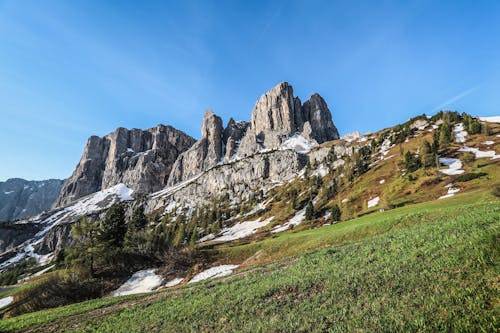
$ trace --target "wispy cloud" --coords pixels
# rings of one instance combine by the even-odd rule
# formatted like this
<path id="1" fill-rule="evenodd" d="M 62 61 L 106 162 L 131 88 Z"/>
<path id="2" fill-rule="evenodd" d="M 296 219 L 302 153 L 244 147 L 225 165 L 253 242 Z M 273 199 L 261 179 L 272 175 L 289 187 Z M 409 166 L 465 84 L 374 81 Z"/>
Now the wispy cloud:
<path id="1" fill-rule="evenodd" d="M 437 111 L 443 108 L 460 100 L 464 98 L 469 95 L 481 87 L 478 85 L 462 92 L 455 96 L 440 104 L 434 108 L 433 107 L 433 111 Z"/>

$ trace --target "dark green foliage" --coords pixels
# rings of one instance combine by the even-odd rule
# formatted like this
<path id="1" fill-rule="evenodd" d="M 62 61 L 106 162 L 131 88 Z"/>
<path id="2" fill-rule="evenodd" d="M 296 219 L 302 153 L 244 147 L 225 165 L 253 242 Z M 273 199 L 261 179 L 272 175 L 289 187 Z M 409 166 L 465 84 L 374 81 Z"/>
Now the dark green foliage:
<path id="1" fill-rule="evenodd" d="M 407 151 L 404 156 L 404 160 L 405 166 L 408 172 L 413 172 L 419 169 L 422 165 L 422 163 L 420 159 L 417 155 L 412 154 L 411 152 Z"/>
<path id="2" fill-rule="evenodd" d="M 435 155 L 431 146 L 428 141 L 425 140 L 420 148 L 420 153 L 422 164 L 425 168 L 431 167 L 434 166 L 435 162 Z"/>
<path id="3" fill-rule="evenodd" d="M 306 207 L 305 214 L 305 220 L 309 221 L 313 219 L 314 217 L 314 209 L 313 204 L 311 200 L 309 200 Z"/>
<path id="4" fill-rule="evenodd" d="M 474 118 L 473 119 L 469 124 L 467 128 L 467 132 L 472 135 L 481 133 L 481 125 L 478 119 Z"/>
<path id="5" fill-rule="evenodd" d="M 482 177 L 487 175 L 487 173 L 483 172 L 479 172 L 477 173 L 466 173 L 459 176 L 455 179 L 455 181 L 460 182 L 465 182 Z"/>
<path id="6" fill-rule="evenodd" d="M 439 128 L 439 147 L 442 148 L 446 148 L 452 140 L 452 128 L 449 122 L 444 122 Z"/>
<path id="7" fill-rule="evenodd" d="M 330 219 L 335 222 L 341 220 L 341 211 L 338 205 L 336 203 L 331 209 L 331 214 Z"/>
<path id="8" fill-rule="evenodd" d="M 122 204 L 117 202 L 112 205 L 107 211 L 104 218 L 101 222 L 100 240 L 106 243 L 112 247 L 118 248 L 122 247 L 127 229 L 125 221 L 125 213 L 124 208 Z"/>
<path id="9" fill-rule="evenodd" d="M 148 223 L 148 219 L 144 213 L 144 208 L 141 204 L 140 206 L 136 207 L 133 212 L 130 220 L 128 229 L 137 230 L 142 230 L 146 227 Z"/>

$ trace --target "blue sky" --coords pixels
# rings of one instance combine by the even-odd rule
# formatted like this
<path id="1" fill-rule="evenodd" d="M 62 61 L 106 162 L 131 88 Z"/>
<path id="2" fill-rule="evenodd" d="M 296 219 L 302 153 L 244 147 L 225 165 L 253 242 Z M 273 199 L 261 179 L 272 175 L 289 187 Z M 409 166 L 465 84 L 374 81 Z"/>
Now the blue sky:
<path id="1" fill-rule="evenodd" d="M 455 109 L 477 115 L 499 115 L 500 77 L 500 1 L 143 1 L 0 1 L 0 180 L 15 177 L 38 179 L 68 177 L 78 162 L 87 138 L 93 134 L 102 136 L 120 126 L 131 128 L 149 128 L 159 123 L 170 124 L 198 138 L 204 109 L 211 108 L 227 122 L 230 116 L 248 120 L 255 102 L 260 95 L 280 81 L 289 81 L 302 101 L 315 91 L 325 97 L 340 133 L 374 131 L 403 121 L 414 115 L 434 112 L 440 109 Z"/>

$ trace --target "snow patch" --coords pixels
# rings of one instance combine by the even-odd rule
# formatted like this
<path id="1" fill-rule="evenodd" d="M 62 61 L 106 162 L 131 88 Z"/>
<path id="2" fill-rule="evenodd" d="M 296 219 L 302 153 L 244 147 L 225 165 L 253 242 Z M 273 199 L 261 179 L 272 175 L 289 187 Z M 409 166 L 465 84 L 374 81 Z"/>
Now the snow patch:
<path id="1" fill-rule="evenodd" d="M 4 194 L 8 195 L 14 192 L 15 191 L 4 191 Z"/>
<path id="2" fill-rule="evenodd" d="M 275 218 L 271 217 L 261 222 L 260 219 L 253 221 L 247 221 L 235 224 L 231 227 L 223 229 L 221 236 L 214 239 L 214 241 L 229 241 L 243 238 L 251 235 L 257 232 L 257 230 L 265 226 L 271 222 Z"/>
<path id="3" fill-rule="evenodd" d="M 369 208 L 377 206 L 380 200 L 380 197 L 378 196 L 374 198 L 369 200 L 367 204 Z"/>
<path id="4" fill-rule="evenodd" d="M 470 152 L 474 153 L 476 158 L 485 158 L 489 157 L 492 160 L 500 158 L 500 155 L 497 155 L 495 151 L 480 151 L 479 149 L 465 146 L 461 148 L 457 151 L 464 152 Z"/>
<path id="5" fill-rule="evenodd" d="M 445 174 L 450 175 L 459 175 L 465 172 L 461 169 L 462 167 L 462 163 L 459 159 L 442 157 L 438 159 L 440 163 L 445 166 L 448 166 L 448 169 L 440 169 L 439 171 Z"/>
<path id="6" fill-rule="evenodd" d="M 303 209 L 297 212 L 294 217 L 293 217 L 286 223 L 282 225 L 278 226 L 277 226 L 270 232 L 275 233 L 276 233 L 284 231 L 289 229 L 290 228 L 299 224 L 305 219 L 305 212 L 306 208 L 303 208 Z"/>
<path id="7" fill-rule="evenodd" d="M 221 266 L 216 266 L 203 271 L 194 276 L 189 282 L 189 283 L 193 283 L 198 282 L 204 280 L 230 275 L 233 271 L 235 269 L 239 266 L 237 265 L 219 265 Z"/>
<path id="8" fill-rule="evenodd" d="M 111 293 L 111 296 L 117 296 L 134 294 L 148 292 L 152 291 L 156 289 L 161 285 L 162 281 L 162 277 L 156 274 L 156 269 L 148 269 L 146 270 L 142 270 L 135 273 L 121 286 L 116 290 Z"/>
<path id="9" fill-rule="evenodd" d="M 452 184 L 448 184 L 446 187 L 448 188 L 447 194 L 440 197 L 437 199 L 442 199 L 451 197 L 455 195 L 455 193 L 457 193 L 461 190 L 458 188 L 454 188 Z"/>
<path id="10" fill-rule="evenodd" d="M 385 183 L 385 179 L 383 179 L 379 181 L 379 184 L 384 184 Z"/>
<path id="11" fill-rule="evenodd" d="M 496 142 L 489 140 L 482 143 L 485 145 L 491 145 L 496 144 L 494 143 Z"/>
<path id="12" fill-rule="evenodd" d="M 301 135 L 295 134 L 289 138 L 281 145 L 281 149 L 287 149 L 294 150 L 298 153 L 306 153 L 310 151 L 312 149 L 313 145 L 310 143 L 303 137 Z"/>
<path id="13" fill-rule="evenodd" d="M 171 287 L 175 286 L 179 284 L 183 281 L 183 278 L 176 278 L 168 282 L 163 286 L 165 287 Z"/>
<path id="14" fill-rule="evenodd" d="M 7 306 L 13 302 L 14 301 L 14 297 L 12 296 L 7 296 L 9 297 L 5 297 L 1 299 L 0 300 L 0 308 L 2 308 Z"/>
<path id="15" fill-rule="evenodd" d="M 455 125 L 453 130 L 454 132 L 455 138 L 455 142 L 459 143 L 463 143 L 467 140 L 465 138 L 468 134 L 465 130 L 464 126 L 462 123 L 458 123 L 460 124 Z"/>

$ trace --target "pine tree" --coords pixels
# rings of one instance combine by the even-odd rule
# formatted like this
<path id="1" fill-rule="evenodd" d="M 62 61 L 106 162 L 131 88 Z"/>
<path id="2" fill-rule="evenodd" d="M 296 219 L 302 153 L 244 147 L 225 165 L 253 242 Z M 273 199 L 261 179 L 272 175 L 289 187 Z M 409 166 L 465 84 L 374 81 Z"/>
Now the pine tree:
<path id="1" fill-rule="evenodd" d="M 314 209 L 313 204 L 311 200 L 309 200 L 307 205 L 306 207 L 305 216 L 305 220 L 307 220 L 308 221 L 313 219 L 314 211 Z"/>
<path id="2" fill-rule="evenodd" d="M 172 243 L 173 246 L 177 247 L 181 246 L 184 242 L 185 238 L 185 227 L 184 223 L 181 223 L 178 227 Z"/>
<path id="3" fill-rule="evenodd" d="M 199 227 L 195 226 L 191 234 L 190 242 L 190 246 L 194 247 L 193 246 L 197 243 L 196 242 L 198 239 L 198 228 Z"/>
<path id="4" fill-rule="evenodd" d="M 452 140 L 451 127 L 449 123 L 448 122 L 444 122 L 440 127 L 439 146 L 441 148 L 446 148 L 448 145 Z"/>
<path id="5" fill-rule="evenodd" d="M 335 221 L 340 221 L 341 217 L 341 211 L 338 205 L 336 203 L 331 209 L 331 215 L 330 217 L 332 221 L 337 222 Z"/>
<path id="6" fill-rule="evenodd" d="M 131 226 L 131 228 L 136 231 L 142 230 L 146 227 L 148 223 L 148 219 L 144 213 L 144 208 L 142 205 L 135 208 L 132 214 L 129 225 L 129 230 Z"/>
<path id="7" fill-rule="evenodd" d="M 423 166 L 426 168 L 433 166 L 434 164 L 435 159 L 432 147 L 431 146 L 427 140 L 425 140 L 420 148 L 420 153 Z"/>
<path id="8" fill-rule="evenodd" d="M 86 217 L 82 217 L 79 223 L 72 226 L 71 233 L 72 237 L 76 240 L 76 244 L 73 246 L 67 249 L 68 253 L 67 260 L 70 261 L 71 266 L 84 267 L 88 270 L 89 275 L 91 278 L 95 276 L 95 261 L 102 251 L 101 245 L 98 241 L 99 227 L 98 223 L 88 221 Z"/>
<path id="9" fill-rule="evenodd" d="M 125 223 L 125 213 L 124 208 L 122 204 L 117 202 L 112 205 L 107 211 L 104 218 L 101 222 L 101 232 L 100 237 L 102 241 L 108 243 L 108 245 L 117 248 L 121 248 L 123 244 L 125 235 L 127 230 L 127 227 Z"/>

